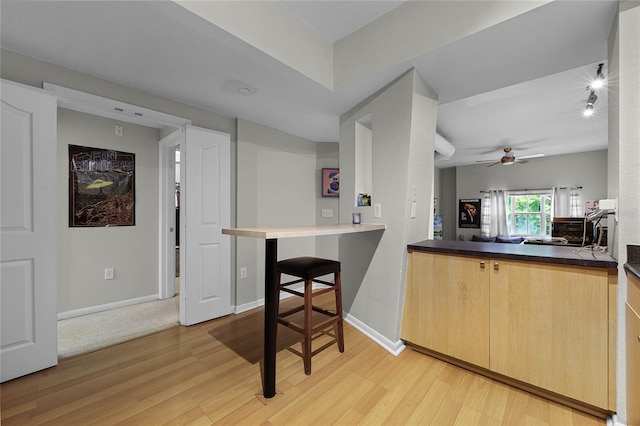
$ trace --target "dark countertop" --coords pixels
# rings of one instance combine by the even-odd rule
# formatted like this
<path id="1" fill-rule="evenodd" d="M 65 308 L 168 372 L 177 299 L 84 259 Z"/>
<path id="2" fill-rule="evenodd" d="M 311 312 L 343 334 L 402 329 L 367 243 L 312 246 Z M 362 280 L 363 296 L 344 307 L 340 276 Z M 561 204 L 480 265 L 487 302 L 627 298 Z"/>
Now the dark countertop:
<path id="1" fill-rule="evenodd" d="M 536 245 L 462 241 L 440 240 L 425 240 L 407 245 L 408 250 L 464 255 L 479 257 L 486 257 L 536 262 L 603 268 L 617 268 L 617 260 L 609 254 L 598 250 L 592 251 L 591 249 L 550 245 Z"/>
<path id="2" fill-rule="evenodd" d="M 625 263 L 624 267 L 625 271 L 626 271 L 637 278 L 640 279 L 640 263 L 636 264 Z"/>
<path id="3" fill-rule="evenodd" d="M 640 246 L 636 245 L 627 245 L 627 262 L 624 266 L 625 271 L 633 275 L 640 280 Z"/>

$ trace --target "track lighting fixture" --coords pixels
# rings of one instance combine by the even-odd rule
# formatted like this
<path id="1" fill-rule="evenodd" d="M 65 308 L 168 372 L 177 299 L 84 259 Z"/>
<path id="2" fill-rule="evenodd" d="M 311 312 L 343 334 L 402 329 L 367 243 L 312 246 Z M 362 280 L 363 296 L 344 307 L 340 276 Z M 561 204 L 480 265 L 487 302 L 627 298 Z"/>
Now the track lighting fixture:
<path id="1" fill-rule="evenodd" d="M 594 110 L 594 105 L 597 99 L 597 96 L 594 91 L 595 90 L 591 90 L 590 95 L 587 101 L 584 112 L 582 113 L 586 116 L 589 116 L 593 115 Z"/>
<path id="2" fill-rule="evenodd" d="M 597 72 L 596 77 L 589 87 L 590 90 L 597 90 L 603 87 L 605 82 L 605 78 L 602 72 L 603 67 L 603 63 L 602 63 L 600 64 L 599 64 Z"/>
<path id="3" fill-rule="evenodd" d="M 595 80 L 586 88 L 590 91 L 589 99 L 588 97 L 585 108 L 583 113 L 585 116 L 589 116 L 593 115 L 594 111 L 594 105 L 598 97 L 595 92 L 597 90 L 603 87 L 605 82 L 605 78 L 602 72 L 603 67 L 604 63 L 599 63 L 597 71 Z"/>

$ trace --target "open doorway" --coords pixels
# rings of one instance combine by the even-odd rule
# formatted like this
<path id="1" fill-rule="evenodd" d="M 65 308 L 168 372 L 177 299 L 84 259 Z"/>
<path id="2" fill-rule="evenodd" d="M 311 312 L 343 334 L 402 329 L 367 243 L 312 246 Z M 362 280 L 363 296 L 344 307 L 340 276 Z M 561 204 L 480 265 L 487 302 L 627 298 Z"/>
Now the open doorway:
<path id="1" fill-rule="evenodd" d="M 180 147 L 176 146 L 174 151 L 175 165 L 175 195 L 174 199 L 175 209 L 175 283 L 174 289 L 176 295 L 180 295 L 180 217 Z"/>

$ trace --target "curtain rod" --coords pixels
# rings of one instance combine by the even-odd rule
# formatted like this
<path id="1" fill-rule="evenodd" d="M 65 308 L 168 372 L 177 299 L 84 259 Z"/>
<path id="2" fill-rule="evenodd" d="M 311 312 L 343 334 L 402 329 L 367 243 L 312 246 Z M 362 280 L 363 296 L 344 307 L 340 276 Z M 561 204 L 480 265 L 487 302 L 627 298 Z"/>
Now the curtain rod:
<path id="1" fill-rule="evenodd" d="M 523 191 L 521 192 L 528 191 L 540 191 L 552 189 L 554 188 L 540 188 L 538 189 L 509 189 L 504 191 L 511 191 L 518 192 Z M 559 187 L 556 189 L 583 189 L 583 187 L 581 186 L 573 186 L 569 187 Z M 484 193 L 489 192 L 492 190 L 481 190 L 480 193 Z"/>

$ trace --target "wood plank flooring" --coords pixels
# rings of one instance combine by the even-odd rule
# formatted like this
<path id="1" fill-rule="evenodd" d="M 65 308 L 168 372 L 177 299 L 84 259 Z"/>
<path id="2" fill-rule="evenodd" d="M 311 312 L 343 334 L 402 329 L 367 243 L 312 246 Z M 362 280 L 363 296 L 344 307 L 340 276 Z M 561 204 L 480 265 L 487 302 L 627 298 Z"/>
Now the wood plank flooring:
<path id="1" fill-rule="evenodd" d="M 302 359 L 284 349 L 300 340 L 297 334 L 283 327 L 279 328 L 277 364 L 277 396 L 265 404 L 255 395 L 261 393 L 262 325 L 263 310 L 255 310 L 188 327 L 177 327 L 126 343 L 62 361 L 58 366 L 0 385 L 2 425 L 205 425 L 218 424 L 241 425 L 478 425 L 605 425 L 605 421 L 491 380 L 408 349 L 396 358 L 351 326 L 345 325 L 345 354 L 340 354 L 335 345 L 312 358 L 312 376 L 304 375 Z"/>

